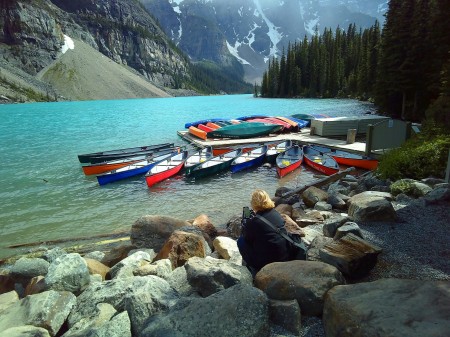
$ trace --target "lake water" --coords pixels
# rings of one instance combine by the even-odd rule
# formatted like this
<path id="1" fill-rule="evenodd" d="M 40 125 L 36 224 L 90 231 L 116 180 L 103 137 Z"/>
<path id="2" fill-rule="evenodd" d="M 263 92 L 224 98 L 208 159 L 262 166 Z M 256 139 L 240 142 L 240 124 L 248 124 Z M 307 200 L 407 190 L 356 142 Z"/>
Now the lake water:
<path id="1" fill-rule="evenodd" d="M 254 114 L 261 114 L 285 116 L 297 113 L 320 113 L 336 116 L 351 116 L 360 115 L 373 110 L 373 105 L 352 100 L 274 99 L 257 99 L 249 95 L 230 96 L 186 97 L 169 98 L 0 105 L 0 157 L 2 161 L 0 168 L 0 258 L 15 253 L 6 246 L 14 244 L 93 235 L 128 229 L 138 217 L 148 214 L 174 216 L 181 219 L 191 219 L 202 213 L 207 214 L 215 225 L 221 227 L 232 215 L 239 215 L 244 205 L 248 205 L 251 192 L 256 188 L 264 188 L 272 195 L 279 186 L 294 187 L 313 180 L 313 172 L 304 167 L 282 179 L 277 178 L 275 169 L 258 168 L 250 171 L 234 174 L 227 172 L 196 182 L 187 180 L 181 175 L 161 183 L 149 189 L 142 176 L 100 187 L 95 177 L 84 176 L 76 154 L 169 142 L 184 144 L 175 131 L 183 129 L 186 122 L 212 117 L 234 118 Z"/>

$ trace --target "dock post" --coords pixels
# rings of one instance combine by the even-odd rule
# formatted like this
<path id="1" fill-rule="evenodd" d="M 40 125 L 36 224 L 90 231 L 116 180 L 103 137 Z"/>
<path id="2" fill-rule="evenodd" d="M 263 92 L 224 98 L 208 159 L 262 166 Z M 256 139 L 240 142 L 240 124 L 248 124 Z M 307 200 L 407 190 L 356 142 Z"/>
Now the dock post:
<path id="1" fill-rule="evenodd" d="M 372 142 L 374 127 L 371 123 L 367 126 L 366 143 L 365 155 L 369 157 L 372 150 Z"/>
<path id="2" fill-rule="evenodd" d="M 346 143 L 348 144 L 352 144 L 355 143 L 356 138 L 356 134 L 357 130 L 355 129 L 348 129 L 347 134 L 347 139 Z"/>

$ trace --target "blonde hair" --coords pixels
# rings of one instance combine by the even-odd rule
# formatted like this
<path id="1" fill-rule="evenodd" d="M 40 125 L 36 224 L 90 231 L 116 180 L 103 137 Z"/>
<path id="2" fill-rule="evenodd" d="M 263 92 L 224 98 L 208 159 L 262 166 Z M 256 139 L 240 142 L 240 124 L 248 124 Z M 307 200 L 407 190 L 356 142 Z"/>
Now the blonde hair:
<path id="1" fill-rule="evenodd" d="M 251 205 L 254 211 L 260 211 L 269 210 L 275 207 L 275 205 L 268 194 L 263 190 L 258 189 L 253 192 L 251 200 Z"/>

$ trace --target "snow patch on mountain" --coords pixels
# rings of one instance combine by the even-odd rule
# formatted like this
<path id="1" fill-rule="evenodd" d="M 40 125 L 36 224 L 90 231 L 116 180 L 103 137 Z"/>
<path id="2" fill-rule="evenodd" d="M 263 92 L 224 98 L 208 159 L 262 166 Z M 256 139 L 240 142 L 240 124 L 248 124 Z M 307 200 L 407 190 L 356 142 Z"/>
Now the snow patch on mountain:
<path id="1" fill-rule="evenodd" d="M 241 46 L 241 43 L 236 41 L 234 46 L 231 46 L 228 41 L 226 41 L 227 47 L 230 53 L 236 58 L 237 58 L 240 63 L 246 65 L 250 65 L 250 63 L 244 59 L 239 56 L 238 48 Z"/>
<path id="2" fill-rule="evenodd" d="M 269 36 L 271 43 L 269 55 L 271 57 L 273 56 L 278 57 L 279 50 L 277 46 L 278 44 L 281 40 L 283 36 L 278 30 L 278 27 L 277 27 L 267 18 L 262 9 L 262 7 L 259 1 L 260 0 L 253 0 L 254 3 L 263 20 L 264 20 L 269 30 L 270 31 L 266 34 Z"/>

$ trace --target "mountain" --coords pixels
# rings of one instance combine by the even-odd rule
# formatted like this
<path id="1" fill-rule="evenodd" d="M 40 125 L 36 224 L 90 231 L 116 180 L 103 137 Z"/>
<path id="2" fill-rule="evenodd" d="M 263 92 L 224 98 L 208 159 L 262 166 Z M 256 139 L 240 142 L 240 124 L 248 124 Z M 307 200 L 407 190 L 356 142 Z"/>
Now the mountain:
<path id="1" fill-rule="evenodd" d="M 138 0 L 41 0 L 37 1 L 25 0 L 0 1 L 0 96 L 0 101 L 41 101 L 57 99 L 91 99 L 145 97 L 207 93 L 217 93 L 221 91 L 251 91 L 251 86 L 243 81 L 242 70 L 240 77 L 234 74 L 243 68 L 236 59 L 230 58 L 219 70 L 204 64 L 192 64 L 187 56 L 166 35 L 154 18 Z M 68 41 L 72 41 L 76 48 L 62 52 Z M 220 75 L 221 81 L 214 80 L 213 76 Z M 227 74 L 228 69 L 234 70 L 232 75 Z M 108 87 L 112 90 L 100 90 Z"/>
<path id="2" fill-rule="evenodd" d="M 377 20 L 382 21 L 387 8 L 387 0 L 224 0 L 141 0 L 144 6 L 154 15 L 165 32 L 179 48 L 189 55 L 192 61 L 210 60 L 219 64 L 229 64 L 233 56 L 244 66 L 245 77 L 249 82 L 260 81 L 262 73 L 266 70 L 268 60 L 273 57 L 279 57 L 288 44 L 301 40 L 306 36 L 312 36 L 316 31 L 321 32 L 326 27 L 346 29 L 351 22 L 362 28 L 369 27 Z"/>

